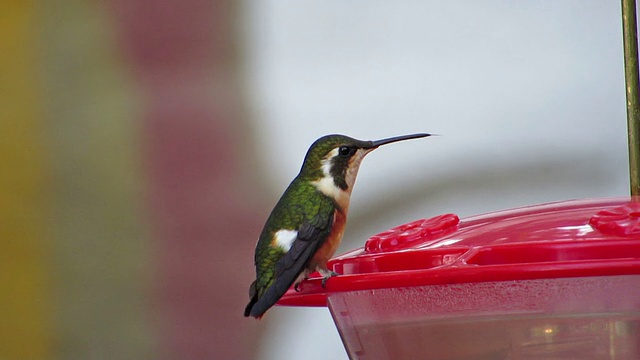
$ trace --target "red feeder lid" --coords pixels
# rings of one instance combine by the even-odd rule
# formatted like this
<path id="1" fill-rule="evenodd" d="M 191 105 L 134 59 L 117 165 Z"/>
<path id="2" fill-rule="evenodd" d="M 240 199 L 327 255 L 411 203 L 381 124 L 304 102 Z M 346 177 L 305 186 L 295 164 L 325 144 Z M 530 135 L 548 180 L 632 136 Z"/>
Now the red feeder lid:
<path id="1" fill-rule="evenodd" d="M 614 275 L 640 274 L 640 198 L 623 198 L 570 201 L 533 206 L 480 215 L 461 220 L 454 214 L 447 214 L 411 222 L 394 228 L 372 237 L 366 242 L 364 247 L 336 257 L 329 262 L 329 268 L 341 274 L 328 280 L 324 289 L 318 276 L 301 283 L 299 292 L 290 289 L 280 301 L 279 305 L 308 306 L 326 306 L 326 298 L 330 293 L 361 290 L 475 282 Z"/>

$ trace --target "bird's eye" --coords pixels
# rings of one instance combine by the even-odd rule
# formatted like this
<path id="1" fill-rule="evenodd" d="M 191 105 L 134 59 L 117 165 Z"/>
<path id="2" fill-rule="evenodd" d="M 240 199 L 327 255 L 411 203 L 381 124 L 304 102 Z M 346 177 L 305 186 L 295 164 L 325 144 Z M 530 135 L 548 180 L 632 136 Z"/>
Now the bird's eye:
<path id="1" fill-rule="evenodd" d="M 341 146 L 338 150 L 340 156 L 345 157 L 351 156 L 352 155 L 352 151 L 353 149 L 347 146 Z"/>

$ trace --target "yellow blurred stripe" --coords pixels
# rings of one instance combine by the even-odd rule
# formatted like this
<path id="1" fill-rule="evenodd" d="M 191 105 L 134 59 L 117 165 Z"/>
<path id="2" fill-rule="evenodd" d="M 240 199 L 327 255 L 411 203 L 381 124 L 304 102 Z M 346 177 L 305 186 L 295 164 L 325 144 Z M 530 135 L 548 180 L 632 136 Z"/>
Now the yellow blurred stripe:
<path id="1" fill-rule="evenodd" d="M 3 3 L 3 9 L 0 14 L 0 95 L 0 359 L 51 359 L 51 317 L 49 283 L 48 273 L 49 269 L 46 209 L 49 197 L 47 188 L 45 152 L 43 146 L 43 136 L 41 87 L 38 74 L 39 65 L 36 51 L 35 16 L 35 4 L 30 1 L 12 1 Z"/>

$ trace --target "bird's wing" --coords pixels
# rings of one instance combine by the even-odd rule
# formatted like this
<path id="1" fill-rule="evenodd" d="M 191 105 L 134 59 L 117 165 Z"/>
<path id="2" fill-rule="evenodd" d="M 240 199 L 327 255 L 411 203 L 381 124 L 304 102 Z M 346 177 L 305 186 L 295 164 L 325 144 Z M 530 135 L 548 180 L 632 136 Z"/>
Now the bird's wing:
<path id="1" fill-rule="evenodd" d="M 305 219 L 298 231 L 296 238 L 293 242 L 290 249 L 276 262 L 275 267 L 274 281 L 255 302 L 250 310 L 250 316 L 259 317 L 278 301 L 286 292 L 305 268 L 307 263 L 322 244 L 330 232 L 334 217 L 334 211 L 329 214 L 324 216 L 318 215 L 310 219 Z"/>

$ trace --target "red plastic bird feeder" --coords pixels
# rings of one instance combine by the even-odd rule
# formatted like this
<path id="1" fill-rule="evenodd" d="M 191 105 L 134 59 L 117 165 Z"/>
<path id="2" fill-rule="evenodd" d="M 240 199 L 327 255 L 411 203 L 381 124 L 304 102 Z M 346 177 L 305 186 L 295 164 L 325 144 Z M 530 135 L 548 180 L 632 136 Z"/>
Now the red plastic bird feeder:
<path id="1" fill-rule="evenodd" d="M 640 201 L 637 197 L 563 202 L 492 213 L 459 220 L 456 215 L 449 214 L 412 222 L 371 237 L 364 247 L 333 259 L 328 267 L 343 275 L 329 279 L 324 289 L 319 278 L 303 282 L 301 292 L 290 290 L 280 301 L 281 305 L 328 306 L 350 357 L 356 359 L 494 359 L 564 358 L 571 359 L 640 359 Z"/>

